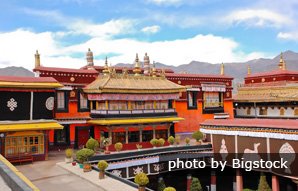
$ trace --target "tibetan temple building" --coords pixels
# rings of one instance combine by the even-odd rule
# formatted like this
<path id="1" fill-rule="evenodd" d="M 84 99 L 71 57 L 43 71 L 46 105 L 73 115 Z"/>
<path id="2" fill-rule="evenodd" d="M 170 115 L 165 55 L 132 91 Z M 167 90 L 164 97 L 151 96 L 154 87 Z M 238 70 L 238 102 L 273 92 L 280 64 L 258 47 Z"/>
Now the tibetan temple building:
<path id="1" fill-rule="evenodd" d="M 0 120 L 0 153 L 14 163 L 22 155 L 22 160 L 44 160 L 47 158 L 49 138 L 49 133 L 50 131 L 63 129 L 63 126 L 58 123 L 54 119 L 54 106 L 55 88 L 59 88 L 63 86 L 53 78 L 50 77 L 44 78 L 0 76 L 0 113 L 1 111 Z"/>
<path id="2" fill-rule="evenodd" d="M 248 73 L 246 77 L 242 86 L 238 88 L 238 94 L 234 98 L 234 103 L 236 110 L 235 117 L 258 118 L 274 118 L 289 119 L 298 118 L 298 71 L 287 70 L 286 63 L 283 58 L 281 53 L 279 65 L 277 70 L 261 73 L 251 74 L 251 70 L 252 69 L 248 68 Z"/>
<path id="3" fill-rule="evenodd" d="M 235 97 L 236 119 L 225 119 L 207 120 L 200 124 L 201 131 L 207 135 L 207 139 L 212 143 L 215 155 L 217 154 L 230 165 L 233 158 L 244 158 L 249 155 L 253 154 L 258 157 L 258 160 L 262 159 L 266 161 L 274 161 L 282 158 L 288 161 L 288 169 L 283 169 L 273 168 L 260 170 L 267 172 L 267 176 L 271 178 L 272 190 L 276 191 L 283 190 L 297 190 L 298 174 L 297 170 L 298 160 L 296 154 L 298 151 L 297 139 L 298 141 L 298 108 L 297 104 L 298 98 L 298 71 L 291 71 L 286 69 L 286 64 L 281 54 L 281 56 L 278 70 L 263 73 L 251 74 L 249 67 L 248 74 L 245 79 L 245 83 L 238 88 L 238 93 Z M 237 190 L 241 190 L 249 185 L 248 179 L 243 175 L 244 169 L 238 169 L 235 173 L 235 185 Z M 261 169 L 253 169 L 257 172 Z"/>
<path id="4" fill-rule="evenodd" d="M 114 143 L 118 141 L 128 144 L 123 149 L 132 148 L 128 145 L 134 145 L 142 142 L 143 146 L 149 146 L 148 142 L 152 138 L 166 137 L 170 134 L 190 134 L 199 129 L 199 123 L 207 119 L 211 119 L 217 116 L 227 118 L 233 118 L 232 89 L 232 82 L 233 78 L 224 74 L 224 66 L 221 65 L 221 75 L 183 74 L 178 74 L 169 69 L 161 69 L 155 68 L 155 64 L 150 64 L 149 56 L 145 54 L 142 68 L 141 63 L 137 57 L 133 68 L 116 67 L 109 67 L 107 60 L 103 66 L 94 66 L 93 53 L 89 49 L 86 55 L 87 61 L 87 65 L 79 69 L 45 67 L 40 64 L 40 56 L 37 51 L 35 56 L 36 60 L 34 71 L 38 77 L 53 77 L 64 86 L 56 90 L 56 101 L 55 118 L 60 124 L 64 126 L 64 130 L 59 130 L 51 131 L 49 136 L 50 144 L 50 149 L 71 147 L 78 148 L 84 145 L 90 137 L 100 138 L 100 136 L 111 137 Z"/>

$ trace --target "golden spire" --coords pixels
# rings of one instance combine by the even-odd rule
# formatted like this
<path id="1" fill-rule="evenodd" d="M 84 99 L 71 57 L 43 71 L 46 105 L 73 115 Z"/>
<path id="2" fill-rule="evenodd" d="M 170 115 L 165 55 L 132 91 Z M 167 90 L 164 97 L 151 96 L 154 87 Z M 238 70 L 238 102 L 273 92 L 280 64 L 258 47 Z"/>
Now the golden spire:
<path id="1" fill-rule="evenodd" d="M 107 58 L 107 57 L 106 55 L 105 63 L 103 71 L 102 71 L 104 75 L 110 74 L 109 73 L 109 68 Z"/>
<path id="2" fill-rule="evenodd" d="M 38 50 L 36 50 L 35 59 L 35 68 L 42 66 L 40 64 L 40 53 L 39 55 Z"/>
<path id="3" fill-rule="evenodd" d="M 250 75 L 251 73 L 251 69 L 249 64 L 247 70 L 248 68 L 247 72 L 247 75 Z"/>
<path id="4" fill-rule="evenodd" d="M 224 64 L 222 62 L 221 66 L 220 75 L 224 75 Z"/>
<path id="5" fill-rule="evenodd" d="M 140 65 L 139 61 L 138 54 L 136 54 L 135 63 L 135 65 L 133 71 L 135 75 L 136 76 L 140 75 L 141 71 Z"/>
<path id="6" fill-rule="evenodd" d="M 283 54 L 281 51 L 279 65 L 278 64 L 279 68 L 279 69 L 284 70 L 286 70 L 286 64 L 283 58 Z"/>
<path id="7" fill-rule="evenodd" d="M 150 76 L 150 60 L 148 55 L 146 54 L 148 53 L 145 53 L 144 60 L 144 75 L 148 76 L 149 74 Z"/>

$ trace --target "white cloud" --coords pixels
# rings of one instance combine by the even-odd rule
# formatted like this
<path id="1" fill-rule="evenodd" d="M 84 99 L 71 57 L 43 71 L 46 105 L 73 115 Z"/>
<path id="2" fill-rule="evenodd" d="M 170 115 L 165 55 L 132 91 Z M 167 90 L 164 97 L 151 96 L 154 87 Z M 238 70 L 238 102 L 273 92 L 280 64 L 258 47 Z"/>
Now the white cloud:
<path id="1" fill-rule="evenodd" d="M 181 0 L 148 0 L 149 3 L 152 3 L 158 5 L 178 5 L 184 1 Z"/>
<path id="2" fill-rule="evenodd" d="M 279 39 L 286 40 L 291 40 L 298 41 L 298 32 L 279 32 L 277 36 Z"/>
<path id="3" fill-rule="evenodd" d="M 84 57 L 80 58 L 73 58 L 72 55 L 80 55 L 85 54 L 88 48 L 91 48 L 95 57 L 99 55 L 103 55 L 111 53 L 118 55 L 108 59 L 112 64 L 121 63 L 133 63 L 134 59 L 135 53 L 139 53 L 141 60 L 143 56 L 147 51 L 151 59 L 169 65 L 175 65 L 186 64 L 194 60 L 215 63 L 238 61 L 243 61 L 250 59 L 258 58 L 265 54 L 255 52 L 246 54 L 238 50 L 238 43 L 231 39 L 212 35 L 197 35 L 191 38 L 185 39 L 179 39 L 171 41 L 165 41 L 145 42 L 127 38 L 117 39 L 102 38 L 96 37 L 89 40 L 83 43 L 70 46 L 59 46 L 54 34 L 50 32 L 36 33 L 26 30 L 20 29 L 16 31 L 4 33 L 0 33 L 0 67 L 13 66 L 22 66 L 31 70 L 34 66 L 34 53 L 37 48 L 41 55 L 41 62 L 43 66 L 60 67 L 79 68 L 87 64 Z M 95 65 L 103 65 L 104 60 L 95 60 Z"/>
<path id="4" fill-rule="evenodd" d="M 262 27 L 267 26 L 279 28 L 283 26 L 288 25 L 292 23 L 291 19 L 283 15 L 273 11 L 264 9 L 247 9 L 243 10 L 240 10 L 234 11 L 227 16 L 222 19 L 221 21 L 225 23 L 232 24 L 240 24 L 242 23 L 247 25 L 250 26 Z"/>
<path id="5" fill-rule="evenodd" d="M 141 31 L 148 34 L 152 34 L 156 33 L 160 31 L 160 26 L 156 25 L 152 25 L 154 26 L 148 26 L 141 29 Z"/>

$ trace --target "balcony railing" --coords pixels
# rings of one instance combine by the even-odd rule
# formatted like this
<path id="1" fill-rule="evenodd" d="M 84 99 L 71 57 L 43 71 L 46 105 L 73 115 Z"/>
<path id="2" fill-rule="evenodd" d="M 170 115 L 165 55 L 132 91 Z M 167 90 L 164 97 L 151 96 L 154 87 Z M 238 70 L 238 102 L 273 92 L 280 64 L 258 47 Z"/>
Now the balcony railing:
<path id="1" fill-rule="evenodd" d="M 160 113 L 170 113 L 175 112 L 175 109 L 145 109 L 143 110 L 91 110 L 91 114 L 108 115 L 113 115 L 130 114 L 143 114 Z"/>
<path id="2" fill-rule="evenodd" d="M 210 102 L 204 101 L 204 108 L 220 107 L 223 107 L 223 102 Z"/>

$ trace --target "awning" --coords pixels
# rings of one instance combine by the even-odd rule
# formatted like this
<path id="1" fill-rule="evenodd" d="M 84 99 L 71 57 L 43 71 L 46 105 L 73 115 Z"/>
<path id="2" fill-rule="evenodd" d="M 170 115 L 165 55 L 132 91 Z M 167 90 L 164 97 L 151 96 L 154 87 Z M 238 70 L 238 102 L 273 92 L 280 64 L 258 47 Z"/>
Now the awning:
<path id="1" fill-rule="evenodd" d="M 170 94 L 88 94 L 88 100 L 95 100 L 99 101 L 104 100 L 125 100 L 134 101 L 138 101 L 143 100 L 141 101 L 156 100 L 168 100 L 172 99 L 174 100 L 179 99 L 179 94 L 177 93 L 174 93 Z"/>
<path id="2" fill-rule="evenodd" d="M 225 92 L 226 90 L 226 86 L 222 84 L 201 84 L 202 88 L 202 91 L 211 92 Z"/>
<path id="3" fill-rule="evenodd" d="M 184 120 L 184 118 L 178 117 L 167 117 L 161 118 L 138 118 L 130 119 L 132 118 L 114 119 L 99 119 L 89 120 L 88 122 L 89 124 L 104 125 L 119 125 L 124 124 L 122 125 L 129 124 L 136 124 L 153 123 L 157 123 L 170 122 L 174 122 Z"/>
<path id="4" fill-rule="evenodd" d="M 1 123 L 0 126 L 0 132 L 15 131 L 21 131 L 44 130 L 59 129 L 63 129 L 63 126 L 59 124 L 56 122 L 50 121 L 52 122 L 31 122 L 17 123 L 11 122 L 13 123 Z"/>

